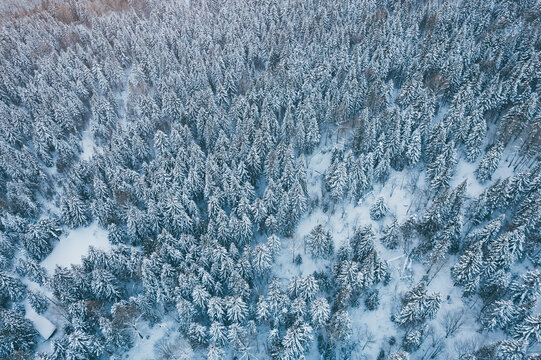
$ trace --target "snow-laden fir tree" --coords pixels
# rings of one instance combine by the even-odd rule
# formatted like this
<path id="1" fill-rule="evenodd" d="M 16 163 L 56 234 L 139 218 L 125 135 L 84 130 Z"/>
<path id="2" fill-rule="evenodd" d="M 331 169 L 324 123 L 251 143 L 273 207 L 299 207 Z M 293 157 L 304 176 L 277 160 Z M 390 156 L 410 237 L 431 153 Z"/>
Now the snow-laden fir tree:
<path id="1" fill-rule="evenodd" d="M 375 221 L 379 220 L 386 215 L 386 214 L 388 210 L 382 197 L 380 197 L 371 205 L 370 210 L 370 215 L 371 219 Z"/>
<path id="2" fill-rule="evenodd" d="M 334 251 L 334 246 L 332 236 L 330 232 L 323 227 L 324 226 L 318 223 L 312 230 L 305 240 L 307 248 L 310 254 L 315 258 L 324 258 L 328 259 L 332 255 Z"/>

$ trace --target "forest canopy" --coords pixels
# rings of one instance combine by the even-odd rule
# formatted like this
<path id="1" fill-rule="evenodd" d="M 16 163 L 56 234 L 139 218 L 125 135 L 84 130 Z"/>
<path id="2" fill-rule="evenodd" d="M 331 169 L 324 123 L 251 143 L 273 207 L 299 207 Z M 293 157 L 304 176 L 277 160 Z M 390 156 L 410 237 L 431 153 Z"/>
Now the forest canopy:
<path id="1" fill-rule="evenodd" d="M 541 7 L 538 1 L 302 0 L 40 0 L 0 5 L 0 359 L 70 360 L 89 359 L 405 359 L 532 360 L 541 357 L 541 271 Z"/>

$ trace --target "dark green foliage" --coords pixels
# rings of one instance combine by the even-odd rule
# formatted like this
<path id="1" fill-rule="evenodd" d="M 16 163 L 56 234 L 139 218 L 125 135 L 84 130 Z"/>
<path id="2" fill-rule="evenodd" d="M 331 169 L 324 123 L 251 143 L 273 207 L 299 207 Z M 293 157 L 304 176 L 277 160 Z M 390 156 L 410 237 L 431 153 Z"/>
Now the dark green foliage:
<path id="1" fill-rule="evenodd" d="M 33 309 L 39 314 L 43 314 L 47 309 L 49 305 L 49 301 L 45 296 L 45 295 L 40 292 L 35 291 L 31 291 L 28 295 L 28 300 Z"/>
<path id="2" fill-rule="evenodd" d="M 15 312 L 7 310 L 0 310 L 0 329 L 3 329 L 0 333 L 0 357 L 11 358 L 17 352 L 29 353 L 33 348 L 37 340 L 37 334 L 29 320 L 25 319 L 19 314 Z"/>
<path id="3" fill-rule="evenodd" d="M 378 289 L 373 289 L 371 290 L 370 290 L 365 299 L 365 305 L 368 310 L 376 310 L 378 307 L 380 302 L 379 297 L 379 293 Z"/>
<path id="4" fill-rule="evenodd" d="M 379 220 L 385 216 L 388 210 L 384 202 L 384 198 L 378 198 L 372 205 L 370 208 L 370 215 L 371 219 L 375 221 Z"/>
<path id="5" fill-rule="evenodd" d="M 306 240 L 306 245 L 309 251 L 314 258 L 324 258 L 328 259 L 333 254 L 334 250 L 334 246 L 332 237 L 329 231 L 325 229 L 322 225 L 316 225 L 312 231 L 311 231 Z"/>

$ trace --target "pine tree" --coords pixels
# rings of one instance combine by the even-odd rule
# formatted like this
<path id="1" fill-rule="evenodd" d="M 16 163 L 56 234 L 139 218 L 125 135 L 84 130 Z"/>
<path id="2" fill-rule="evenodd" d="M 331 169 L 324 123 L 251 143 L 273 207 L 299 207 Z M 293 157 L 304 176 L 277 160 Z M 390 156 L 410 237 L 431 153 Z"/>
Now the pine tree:
<path id="1" fill-rule="evenodd" d="M 324 228 L 320 223 L 314 227 L 306 239 L 306 244 L 311 255 L 315 258 L 322 258 L 327 259 L 333 254 L 334 250 L 333 240 L 331 235 L 329 231 Z"/>
<path id="2" fill-rule="evenodd" d="M 331 165 L 325 176 L 326 182 L 327 187 L 330 192 L 330 196 L 335 200 L 339 200 L 343 197 L 346 192 L 348 187 L 347 172 L 346 166 L 344 162 L 338 160 Z"/>
<path id="3" fill-rule="evenodd" d="M 123 328 L 119 324 L 104 317 L 101 317 L 99 320 L 100 329 L 105 341 L 104 340 L 104 345 L 108 348 L 119 348 L 126 349 L 130 347 L 133 343 L 129 329 Z"/>
<path id="4" fill-rule="evenodd" d="M 449 187 L 449 183 L 454 173 L 457 162 L 457 156 L 454 142 L 452 141 L 446 145 L 441 154 L 437 156 L 435 160 L 427 166 L 427 175 L 430 180 L 430 188 L 435 191 L 438 191 Z"/>
<path id="5" fill-rule="evenodd" d="M 37 334 L 30 321 L 24 318 L 17 313 L 9 310 L 1 309 L 0 312 L 0 329 L 3 329 L 0 333 L 0 356 L 6 358 L 6 359 L 11 358 L 18 352 L 29 353 L 36 343 Z"/>
<path id="6" fill-rule="evenodd" d="M 307 308 L 306 302 L 303 298 L 299 297 L 297 297 L 292 301 L 290 311 L 292 318 L 297 319 L 304 320 L 306 314 Z"/>
<path id="7" fill-rule="evenodd" d="M 225 313 L 224 304 L 224 302 L 222 298 L 216 296 L 212 296 L 208 301 L 207 312 L 208 317 L 213 321 L 223 321 Z"/>
<path id="8" fill-rule="evenodd" d="M 270 269 L 272 264 L 272 254 L 267 245 L 263 244 L 258 244 L 253 251 L 252 259 L 253 267 L 257 274 L 263 275 L 267 273 Z"/>
<path id="9" fill-rule="evenodd" d="M 374 170 L 373 177 L 374 175 L 374 180 L 381 183 L 385 183 L 389 177 L 390 175 L 390 156 L 388 150 L 383 156 L 382 158 L 378 163 Z"/>
<path id="10" fill-rule="evenodd" d="M 418 329 L 408 332 L 404 337 L 402 346 L 407 352 L 412 352 L 418 349 L 421 345 L 424 339 L 424 337 L 428 328 L 428 324 L 425 324 Z"/>
<path id="11" fill-rule="evenodd" d="M 518 304 L 522 304 L 530 302 L 536 300 L 540 296 L 541 292 L 541 272 L 538 270 L 531 270 L 521 275 L 520 278 L 512 282 L 509 288 L 511 292 L 511 297 L 514 302 Z"/>
<path id="12" fill-rule="evenodd" d="M 238 351 L 245 348 L 247 345 L 247 338 L 246 340 L 247 335 L 246 328 L 238 323 L 234 323 L 229 326 L 228 333 L 228 340 L 232 345 L 234 349 Z"/>
<path id="13" fill-rule="evenodd" d="M 314 275 L 310 274 L 302 278 L 299 285 L 300 295 L 305 301 L 309 302 L 315 298 L 319 290 L 319 286 L 318 282 L 314 276 Z"/>
<path id="14" fill-rule="evenodd" d="M 400 351 L 390 354 L 387 360 L 409 360 L 410 358 L 409 354 L 407 352 L 403 351 Z"/>
<path id="15" fill-rule="evenodd" d="M 57 240 L 62 231 L 56 221 L 49 219 L 43 219 L 35 224 L 30 224 L 24 238 L 24 247 L 32 258 L 36 260 L 41 260 L 51 252 L 53 247 L 53 242 Z"/>
<path id="16" fill-rule="evenodd" d="M 305 129 L 306 129 L 305 134 L 305 148 L 308 153 L 312 151 L 319 143 L 321 138 L 320 133 L 319 126 L 315 114 L 309 114 L 306 120 Z"/>
<path id="17" fill-rule="evenodd" d="M 513 330 L 513 336 L 521 341 L 533 343 L 537 342 L 537 343 L 541 342 L 541 315 L 535 315 L 531 316 L 527 316 L 522 323 L 516 325 Z"/>
<path id="18" fill-rule="evenodd" d="M 460 285 L 464 286 L 464 294 L 469 295 L 475 292 L 479 284 L 482 267 L 482 260 L 483 256 L 481 246 L 482 245 L 478 243 L 472 245 L 459 259 L 457 263 L 452 267 L 451 272 L 455 285 Z"/>
<path id="19" fill-rule="evenodd" d="M 420 160 L 421 156 L 421 137 L 419 129 L 416 129 L 411 136 L 407 141 L 406 151 L 405 155 L 409 165 L 415 165 Z"/>
<path id="20" fill-rule="evenodd" d="M 307 209 L 308 204 L 307 197 L 301 183 L 296 179 L 293 185 L 289 192 L 288 197 L 291 203 L 290 206 L 291 212 L 290 216 L 292 225 L 294 226 L 297 224 L 301 217 Z"/>
<path id="21" fill-rule="evenodd" d="M 476 229 L 469 234 L 465 241 L 465 245 L 469 246 L 470 245 L 480 244 L 483 245 L 489 243 L 495 239 L 501 228 L 506 215 L 500 215 L 500 216 L 486 224 L 482 229 Z"/>
<path id="22" fill-rule="evenodd" d="M 380 239 L 381 243 L 390 249 L 396 249 L 400 242 L 401 236 L 400 226 L 398 224 L 397 220 L 394 220 L 392 223 L 384 228 L 382 237 Z"/>
<path id="23" fill-rule="evenodd" d="M 258 302 L 257 301 L 256 315 L 256 319 L 260 322 L 264 322 L 269 320 L 270 314 L 269 304 L 262 295 L 261 297 L 260 295 Z"/>
<path id="24" fill-rule="evenodd" d="M 465 141 L 466 148 L 467 152 L 467 159 L 471 162 L 475 161 L 481 152 L 483 142 L 486 135 L 487 129 L 486 121 L 481 113 L 479 116 L 475 117 L 472 127 Z"/>
<path id="25" fill-rule="evenodd" d="M 22 283 L 20 279 L 5 272 L 0 272 L 0 297 L 3 301 L 7 300 L 16 301 L 22 300 L 26 294 L 26 286 Z"/>
<path id="26" fill-rule="evenodd" d="M 189 324 L 191 323 L 196 314 L 196 311 L 192 303 L 185 299 L 181 297 L 176 301 L 176 307 L 179 317 L 179 327 L 182 332 L 187 332 L 189 328 Z"/>
<path id="27" fill-rule="evenodd" d="M 117 299 L 121 297 L 121 290 L 117 280 L 109 271 L 102 269 L 97 269 L 92 272 L 91 286 L 94 296 L 99 300 L 107 300 L 112 301 Z"/>
<path id="28" fill-rule="evenodd" d="M 225 359 L 225 351 L 220 347 L 214 344 L 210 344 L 207 349 L 207 358 L 210 360 L 221 360 Z"/>
<path id="29" fill-rule="evenodd" d="M 402 325 L 410 325 L 423 322 L 426 318 L 433 319 L 439 309 L 441 302 L 441 295 L 437 293 L 428 294 L 425 288 L 425 284 L 421 282 L 410 291 L 405 294 L 403 301 L 403 305 L 399 313 L 395 317 L 395 321 Z"/>
<path id="30" fill-rule="evenodd" d="M 287 329 L 286 333 L 282 342 L 283 350 L 285 359 L 298 359 L 302 357 L 303 353 L 307 351 L 309 343 L 312 339 L 312 328 L 306 324 L 301 321 L 297 321 L 296 323 Z"/>
<path id="31" fill-rule="evenodd" d="M 189 327 L 188 334 L 188 339 L 189 337 L 191 343 L 200 346 L 206 344 L 208 338 L 207 331 L 206 327 L 201 325 L 197 323 L 191 323 Z"/>
<path id="32" fill-rule="evenodd" d="M 99 358 L 102 354 L 104 350 L 103 345 L 97 337 L 83 332 L 79 330 L 77 330 L 67 336 L 58 340 L 54 341 L 52 345 L 53 349 L 53 354 L 56 358 L 77 359 L 84 359 Z"/>
<path id="33" fill-rule="evenodd" d="M 357 160 L 352 163 L 350 175 L 351 180 L 350 189 L 350 195 L 353 199 L 357 199 L 361 198 L 365 191 L 369 189 L 369 185 L 368 179 L 366 173 L 366 167 L 371 167 L 371 165 L 365 163 L 365 157 L 360 155 Z"/>
<path id="34" fill-rule="evenodd" d="M 193 289 L 192 294 L 193 304 L 197 306 L 201 309 L 206 309 L 211 296 L 208 292 L 204 287 L 200 285 L 196 285 Z"/>
<path id="35" fill-rule="evenodd" d="M 88 224 L 90 220 L 88 208 L 84 202 L 74 193 L 68 193 L 62 197 L 60 206 L 61 208 L 62 218 L 64 222 L 74 228 L 76 227 L 83 226 Z"/>
<path id="36" fill-rule="evenodd" d="M 328 303 L 325 298 L 318 298 L 311 302 L 310 310 L 311 324 L 317 329 L 326 326 L 330 318 L 330 308 Z"/>
<path id="37" fill-rule="evenodd" d="M 524 359 L 525 353 L 525 348 L 526 344 L 524 341 L 516 340 L 504 340 L 497 345 L 495 358 L 498 360 L 520 360 Z"/>
<path id="38" fill-rule="evenodd" d="M 485 155 L 480 162 L 475 172 L 476 178 L 482 183 L 488 180 L 490 180 L 492 175 L 497 168 L 504 148 L 502 143 L 493 146 Z"/>
<path id="39" fill-rule="evenodd" d="M 280 253 L 281 249 L 281 242 L 279 237 L 273 234 L 267 238 L 267 245 L 271 253 L 272 258 L 275 260 Z"/>
<path id="40" fill-rule="evenodd" d="M 35 262 L 31 260 L 27 260 L 22 257 L 16 267 L 17 274 L 30 280 L 42 285 L 48 280 L 48 276 L 46 270 Z"/>
<path id="41" fill-rule="evenodd" d="M 47 309 L 49 304 L 49 300 L 45 296 L 43 293 L 36 291 L 30 291 L 28 294 L 28 300 L 32 308 L 39 314 L 43 314 Z"/>
<path id="42" fill-rule="evenodd" d="M 506 232 L 492 241 L 487 245 L 488 251 L 486 262 L 488 266 L 485 272 L 490 275 L 496 269 L 509 269 L 514 262 L 516 258 L 520 257 L 522 253 L 524 240 L 525 240 L 523 231 L 520 228 L 513 231 Z"/>
<path id="43" fill-rule="evenodd" d="M 370 208 L 370 215 L 371 219 L 375 221 L 379 220 L 385 216 L 388 210 L 386 206 L 382 197 L 380 197 L 374 202 Z"/>
<path id="44" fill-rule="evenodd" d="M 230 297 L 226 303 L 227 317 L 230 322 L 240 323 L 244 321 L 247 315 L 247 311 L 248 309 L 246 304 L 241 297 Z"/>
<path id="45" fill-rule="evenodd" d="M 352 334 L 352 329 L 351 318 L 346 310 L 338 310 L 332 317 L 330 323 L 330 327 L 329 331 L 331 336 L 337 341 L 344 341 L 350 338 Z"/>
<path id="46" fill-rule="evenodd" d="M 375 238 L 371 225 L 368 226 L 362 227 L 355 230 L 353 237 L 349 241 L 352 251 L 353 257 L 356 261 L 363 262 L 364 260 L 375 252 L 374 244 Z"/>
<path id="47" fill-rule="evenodd" d="M 505 329 L 515 322 L 520 313 L 518 308 L 514 305 L 512 301 L 506 300 L 500 300 L 495 302 L 485 316 L 483 317 L 482 322 L 487 330 L 501 329 Z"/>
<path id="48" fill-rule="evenodd" d="M 290 280 L 287 289 L 288 295 L 289 293 L 290 298 L 295 298 L 299 296 L 301 291 L 301 278 L 297 276 L 293 276 Z"/>
<path id="49" fill-rule="evenodd" d="M 226 344 L 227 342 L 227 335 L 226 328 L 222 323 L 214 321 L 211 325 L 209 329 L 210 342 L 215 345 L 222 346 Z"/>

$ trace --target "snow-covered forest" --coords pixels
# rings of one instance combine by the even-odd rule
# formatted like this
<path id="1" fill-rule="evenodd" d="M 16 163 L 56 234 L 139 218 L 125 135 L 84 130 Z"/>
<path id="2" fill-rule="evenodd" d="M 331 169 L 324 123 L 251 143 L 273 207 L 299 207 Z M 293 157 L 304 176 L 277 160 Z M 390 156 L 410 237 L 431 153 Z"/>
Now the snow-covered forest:
<path id="1" fill-rule="evenodd" d="M 20 360 L 221 359 L 533 360 L 541 358 L 541 5 L 537 0 L 40 0 L 4 1 L 0 8 L 0 359 Z"/>

